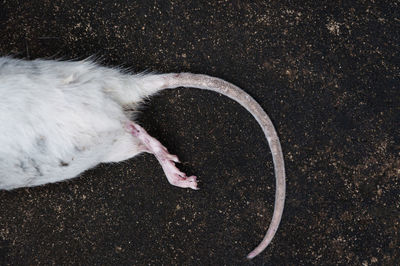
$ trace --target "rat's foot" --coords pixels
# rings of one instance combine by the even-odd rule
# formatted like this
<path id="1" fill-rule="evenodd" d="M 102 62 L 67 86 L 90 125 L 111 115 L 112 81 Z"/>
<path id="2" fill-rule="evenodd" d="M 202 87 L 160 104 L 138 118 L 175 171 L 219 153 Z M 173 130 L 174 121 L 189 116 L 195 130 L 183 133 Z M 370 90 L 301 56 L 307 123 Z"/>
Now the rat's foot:
<path id="1" fill-rule="evenodd" d="M 128 130 L 143 143 L 146 152 L 154 154 L 162 167 L 167 178 L 170 184 L 183 188 L 191 188 L 197 190 L 196 176 L 188 176 L 182 172 L 176 167 L 174 162 L 179 162 L 178 157 L 169 153 L 167 149 L 157 140 L 149 135 L 142 127 L 132 122 L 127 124 Z"/>

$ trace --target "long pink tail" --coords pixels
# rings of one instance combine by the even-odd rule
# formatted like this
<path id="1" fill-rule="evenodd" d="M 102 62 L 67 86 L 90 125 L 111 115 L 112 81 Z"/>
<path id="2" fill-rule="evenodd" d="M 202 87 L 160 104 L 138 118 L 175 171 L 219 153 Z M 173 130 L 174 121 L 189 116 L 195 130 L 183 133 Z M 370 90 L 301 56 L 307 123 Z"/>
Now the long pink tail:
<path id="1" fill-rule="evenodd" d="M 278 136 L 271 120 L 259 104 L 248 94 L 238 87 L 224 80 L 205 75 L 186 73 L 172 74 L 163 74 L 159 75 L 163 81 L 160 90 L 164 89 L 180 87 L 190 87 L 214 91 L 223 94 L 239 103 L 250 112 L 260 125 L 266 137 L 272 153 L 276 180 L 276 188 L 274 210 L 272 219 L 266 235 L 258 246 L 251 252 L 247 256 L 248 259 L 252 259 L 263 251 L 269 244 L 273 238 L 279 226 L 284 208 L 286 184 L 285 183 L 285 173 L 284 160 L 280 142 Z"/>

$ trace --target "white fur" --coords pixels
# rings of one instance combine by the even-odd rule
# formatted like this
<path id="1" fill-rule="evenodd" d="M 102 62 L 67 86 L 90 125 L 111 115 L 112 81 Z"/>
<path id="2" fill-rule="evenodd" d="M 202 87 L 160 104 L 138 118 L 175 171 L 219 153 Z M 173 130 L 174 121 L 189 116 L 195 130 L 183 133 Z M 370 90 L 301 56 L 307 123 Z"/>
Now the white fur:
<path id="1" fill-rule="evenodd" d="M 101 67 L 89 61 L 72 62 L 40 60 L 26 61 L 3 57 L 0 61 L 0 123 L 1 127 L 0 142 L 0 189 L 11 189 L 21 187 L 34 186 L 72 178 L 101 162 L 118 161 L 132 157 L 141 151 L 137 148 L 135 140 L 125 131 L 123 125 L 129 120 L 123 112 L 121 104 L 137 103 L 154 91 L 141 85 L 149 78 L 145 75 L 132 75 L 124 74 L 117 70 Z M 130 93 L 124 97 L 115 93 L 123 87 Z"/>

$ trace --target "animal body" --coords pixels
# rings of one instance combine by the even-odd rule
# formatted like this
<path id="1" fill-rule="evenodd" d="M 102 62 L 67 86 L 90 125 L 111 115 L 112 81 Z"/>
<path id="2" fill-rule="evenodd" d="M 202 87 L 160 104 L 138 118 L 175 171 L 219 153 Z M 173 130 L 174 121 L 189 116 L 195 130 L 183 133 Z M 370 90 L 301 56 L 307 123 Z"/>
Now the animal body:
<path id="1" fill-rule="evenodd" d="M 178 157 L 169 153 L 165 147 L 136 123 L 130 120 L 124 110 L 126 106 L 135 109 L 148 97 L 162 90 L 180 87 L 192 87 L 215 91 L 235 100 L 247 109 L 259 123 L 268 141 L 273 157 L 276 179 L 276 190 L 274 212 L 270 226 L 263 240 L 247 257 L 252 258 L 256 256 L 271 242 L 279 225 L 283 211 L 285 196 L 285 176 L 284 161 L 278 136 L 268 116 L 252 97 L 239 88 L 223 80 L 205 75 L 186 73 L 154 74 L 130 74 L 118 69 L 103 67 L 90 60 L 76 61 L 38 60 L 29 61 L 0 56 L 0 189 L 9 190 L 22 187 L 36 186 L 70 179 L 100 163 L 124 161 L 143 152 L 154 154 L 161 165 L 169 182 L 177 187 L 197 189 L 196 177 L 186 175 L 175 166 L 175 162 L 179 162 Z"/>

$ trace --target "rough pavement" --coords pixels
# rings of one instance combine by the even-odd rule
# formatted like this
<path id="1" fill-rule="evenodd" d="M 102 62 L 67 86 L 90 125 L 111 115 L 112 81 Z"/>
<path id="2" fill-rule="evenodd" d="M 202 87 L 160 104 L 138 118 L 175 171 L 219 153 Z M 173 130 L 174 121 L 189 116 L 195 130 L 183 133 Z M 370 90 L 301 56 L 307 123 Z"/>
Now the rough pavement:
<path id="1" fill-rule="evenodd" d="M 399 2 L 394 0 L 379 4 L 374 1 L 316 1 L 312 3 L 284 1 L 245 3 L 241 1 L 128 1 L 37 1 L 4 0 L 0 4 L 0 54 L 32 59 L 43 58 L 82 59 L 95 54 L 107 66 L 124 66 L 136 71 L 147 70 L 165 72 L 187 71 L 214 75 L 239 85 L 256 99 L 271 117 L 281 138 L 287 169 L 287 201 L 282 222 L 274 240 L 265 252 L 249 263 L 244 257 L 263 237 L 273 213 L 274 181 L 271 157 L 265 139 L 253 118 L 240 106 L 224 97 L 210 92 L 186 89 L 164 92 L 148 101 L 138 119 L 144 127 L 181 158 L 184 171 L 199 176 L 201 191 L 191 191 L 170 186 L 155 158 L 148 154 L 119 164 L 101 165 L 71 181 L 34 188 L 0 192 L 0 264 L 165 265 L 286 265 L 316 264 L 393 265 L 400 262 L 400 177 Z"/>

